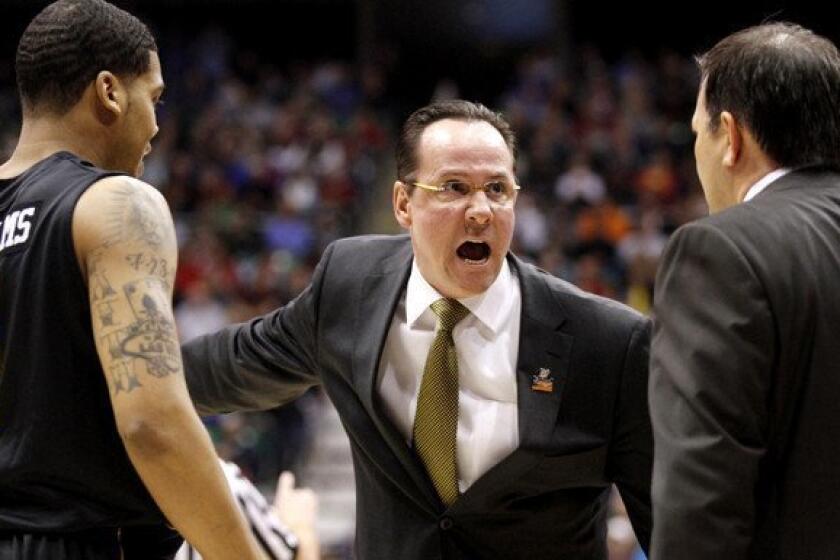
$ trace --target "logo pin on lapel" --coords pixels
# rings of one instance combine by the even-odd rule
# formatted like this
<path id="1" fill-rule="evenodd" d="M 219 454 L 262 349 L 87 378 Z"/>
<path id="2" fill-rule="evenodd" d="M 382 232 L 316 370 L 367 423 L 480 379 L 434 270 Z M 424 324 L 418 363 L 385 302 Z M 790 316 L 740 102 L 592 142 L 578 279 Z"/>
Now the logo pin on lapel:
<path id="1" fill-rule="evenodd" d="M 554 389 L 554 379 L 551 375 L 551 371 L 547 368 L 540 368 L 537 374 L 532 375 L 532 381 L 531 390 L 533 391 L 551 393 Z"/>

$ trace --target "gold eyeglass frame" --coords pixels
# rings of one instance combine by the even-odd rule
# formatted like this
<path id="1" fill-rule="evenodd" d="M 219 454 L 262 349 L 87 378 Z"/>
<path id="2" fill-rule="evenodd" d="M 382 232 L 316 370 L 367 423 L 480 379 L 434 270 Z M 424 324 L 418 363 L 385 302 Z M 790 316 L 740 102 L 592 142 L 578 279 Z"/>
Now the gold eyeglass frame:
<path id="1" fill-rule="evenodd" d="M 418 182 L 412 182 L 411 185 L 422 188 L 422 189 L 433 192 L 443 192 L 445 189 L 441 186 L 430 185 Z M 487 195 L 488 195 L 487 185 L 494 181 L 491 181 L 479 186 L 467 181 L 460 180 L 457 182 L 468 184 L 471 188 L 471 193 L 481 190 Z M 514 193 L 521 190 L 521 186 L 514 183 L 513 188 Z M 450 182 L 449 180 L 444 182 Z"/>

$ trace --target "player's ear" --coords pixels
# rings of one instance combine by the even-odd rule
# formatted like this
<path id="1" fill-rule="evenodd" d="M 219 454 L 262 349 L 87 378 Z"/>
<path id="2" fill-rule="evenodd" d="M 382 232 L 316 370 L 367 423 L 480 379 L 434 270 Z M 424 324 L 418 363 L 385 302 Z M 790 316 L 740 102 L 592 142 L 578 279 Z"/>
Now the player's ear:
<path id="1" fill-rule="evenodd" d="M 97 111 L 96 112 L 100 119 L 107 124 L 109 124 L 124 114 L 127 104 L 127 93 L 124 82 L 117 76 L 111 72 L 101 70 L 92 84 Z"/>

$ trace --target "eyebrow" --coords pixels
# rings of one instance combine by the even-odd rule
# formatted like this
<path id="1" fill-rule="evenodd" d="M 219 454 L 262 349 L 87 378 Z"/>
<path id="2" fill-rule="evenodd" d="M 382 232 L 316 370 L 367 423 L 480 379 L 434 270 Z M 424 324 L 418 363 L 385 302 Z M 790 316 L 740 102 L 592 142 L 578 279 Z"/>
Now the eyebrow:
<path id="1" fill-rule="evenodd" d="M 436 176 L 441 177 L 453 176 L 456 177 L 463 177 L 465 178 L 472 174 L 470 171 L 459 169 L 444 169 L 440 171 L 442 172 L 436 174 Z M 510 178 L 506 172 L 497 171 L 499 172 L 492 172 L 488 174 L 489 180 L 500 179 L 506 179 Z"/>

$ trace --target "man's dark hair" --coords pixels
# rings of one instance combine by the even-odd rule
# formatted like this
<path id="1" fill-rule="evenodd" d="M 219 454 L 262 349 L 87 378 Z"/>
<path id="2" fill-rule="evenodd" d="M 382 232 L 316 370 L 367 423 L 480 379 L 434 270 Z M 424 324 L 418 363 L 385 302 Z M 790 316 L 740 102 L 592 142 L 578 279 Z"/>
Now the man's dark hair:
<path id="1" fill-rule="evenodd" d="M 416 149 L 423 131 L 430 125 L 435 122 L 446 119 L 451 119 L 465 121 L 485 121 L 494 127 L 502 136 L 513 157 L 515 167 L 517 151 L 515 135 L 507 121 L 498 113 L 492 111 L 482 104 L 463 100 L 449 100 L 430 104 L 415 111 L 406 121 L 403 126 L 396 145 L 396 157 L 397 177 L 404 182 L 409 181 L 409 177 L 416 171 L 417 165 Z"/>
<path id="2" fill-rule="evenodd" d="M 725 38 L 697 59 L 704 85 L 705 104 L 710 118 L 709 127 L 714 133 L 719 125 L 719 114 L 727 110 L 751 132 L 764 152 L 782 167 L 795 167 L 812 164 L 840 164 L 840 53 L 830 41 L 798 25 L 781 22 L 760 25 L 743 30 Z"/>
<path id="3" fill-rule="evenodd" d="M 150 66 L 149 51 L 157 51 L 155 40 L 146 25 L 132 15 L 102 0 L 60 0 L 47 6 L 31 21 L 21 37 L 16 54 L 16 67 L 17 81 L 22 103 L 26 110 L 41 110 L 63 115 L 78 102 L 87 86 L 94 80 L 100 71 L 107 70 L 119 76 L 134 77 L 145 73 Z"/>

